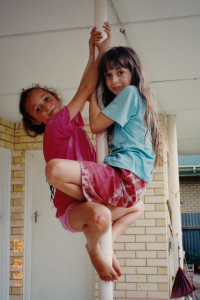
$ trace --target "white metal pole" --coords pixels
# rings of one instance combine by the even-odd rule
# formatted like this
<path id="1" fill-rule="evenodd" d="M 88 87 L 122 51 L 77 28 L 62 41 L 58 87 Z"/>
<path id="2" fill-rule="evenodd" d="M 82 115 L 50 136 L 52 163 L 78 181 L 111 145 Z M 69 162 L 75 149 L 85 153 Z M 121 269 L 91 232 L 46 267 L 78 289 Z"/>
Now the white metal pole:
<path id="1" fill-rule="evenodd" d="M 179 260 L 180 262 L 180 267 L 183 268 L 183 259 L 182 236 L 181 223 L 180 200 L 180 192 L 179 183 L 178 160 L 178 152 L 177 141 L 176 120 L 176 116 L 174 115 L 167 116 L 168 132 L 169 155 L 170 184 L 171 203 L 172 211 L 172 221 L 173 233 L 174 265 L 175 276 L 179 267 Z M 184 296 L 178 299 L 184 299 Z M 180 247 L 180 249 L 177 248 Z M 179 259 L 180 256 L 180 261 Z"/>
<path id="2" fill-rule="evenodd" d="M 94 0 L 94 23 L 97 28 L 97 30 L 102 32 L 104 39 L 106 38 L 106 34 L 103 30 L 103 23 L 107 21 L 107 0 Z M 96 142 L 97 159 L 97 163 L 99 164 L 103 163 L 103 161 L 105 157 L 108 153 L 107 139 L 106 132 L 97 135 Z M 113 284 L 112 282 L 108 282 L 102 281 L 99 277 L 98 282 L 98 299 L 101 300 L 113 300 Z M 100 246 L 102 251 L 110 263 L 112 264 L 112 234 L 111 225 L 110 228 L 107 233 L 103 236 L 100 242 Z M 97 93 L 98 95 L 98 90 Z"/>

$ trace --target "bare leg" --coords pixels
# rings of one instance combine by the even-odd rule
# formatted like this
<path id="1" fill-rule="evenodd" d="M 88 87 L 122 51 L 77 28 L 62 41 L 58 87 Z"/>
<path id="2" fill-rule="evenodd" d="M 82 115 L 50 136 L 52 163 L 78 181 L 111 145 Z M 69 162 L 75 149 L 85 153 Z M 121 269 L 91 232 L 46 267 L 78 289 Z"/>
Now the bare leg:
<path id="1" fill-rule="evenodd" d="M 79 162 L 65 159 L 54 159 L 50 161 L 49 161 L 46 166 L 46 176 L 48 183 L 54 186 L 60 190 L 61 191 L 73 197 L 78 200 L 82 201 L 84 200 L 84 196 L 82 190 L 82 185 L 81 168 Z"/>
<path id="2" fill-rule="evenodd" d="M 139 219 L 144 211 L 144 206 L 142 201 L 140 200 L 136 205 L 129 208 L 125 208 L 117 207 L 107 204 L 106 206 L 111 210 L 113 224 L 112 227 L 112 240 L 113 244 L 117 237 L 121 235 L 128 228 L 138 219 Z M 118 275 L 118 277 L 122 275 L 121 271 L 120 266 L 115 255 L 113 250 L 112 266 Z"/>
<path id="3" fill-rule="evenodd" d="M 83 231 L 86 237 L 87 241 L 86 247 L 92 263 L 97 272 L 102 280 L 107 281 L 112 281 L 118 278 L 117 274 L 102 252 L 100 248 L 99 242 L 102 237 L 107 231 L 111 223 L 111 214 L 108 208 L 101 204 L 95 203 L 81 202 L 83 203 L 78 204 L 72 208 L 69 218 L 69 220 L 71 227 L 78 231 Z"/>

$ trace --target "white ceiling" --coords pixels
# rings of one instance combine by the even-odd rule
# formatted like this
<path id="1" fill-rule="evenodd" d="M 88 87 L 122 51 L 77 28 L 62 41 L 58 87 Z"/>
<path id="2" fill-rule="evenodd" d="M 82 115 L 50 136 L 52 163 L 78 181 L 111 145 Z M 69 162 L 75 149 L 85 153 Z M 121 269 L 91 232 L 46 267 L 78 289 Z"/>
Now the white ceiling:
<path id="1" fill-rule="evenodd" d="M 0 117 L 18 123 L 21 119 L 18 109 L 19 95 L 21 88 L 28 88 L 33 82 L 57 88 L 62 93 L 66 105 L 76 92 L 88 57 L 88 41 L 91 29 L 94 25 L 94 5 L 93 0 L 16 0 L 0 0 L 0 109 Z M 131 45 L 139 55 L 145 67 L 150 82 L 157 99 L 160 111 L 165 115 L 173 114 L 177 116 L 178 155 L 200 155 L 200 149 L 200 23 L 200 0 L 112 0 Z M 108 17 L 112 30 L 112 46 L 127 46 L 126 41 L 120 29 L 117 19 L 108 0 Z M 84 110 L 84 116 L 88 117 L 88 110 Z"/>

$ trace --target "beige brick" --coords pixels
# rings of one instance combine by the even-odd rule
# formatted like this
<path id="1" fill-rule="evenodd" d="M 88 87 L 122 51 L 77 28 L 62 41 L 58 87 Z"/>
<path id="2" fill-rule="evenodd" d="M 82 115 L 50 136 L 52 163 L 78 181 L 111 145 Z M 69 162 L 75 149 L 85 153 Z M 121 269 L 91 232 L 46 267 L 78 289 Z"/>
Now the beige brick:
<path id="1" fill-rule="evenodd" d="M 151 226 L 155 226 L 156 223 L 154 219 L 140 219 L 135 222 L 135 226 L 147 226 L 145 227 Z"/>
<path id="2" fill-rule="evenodd" d="M 119 258 L 135 258 L 135 251 L 115 251 L 116 256 Z"/>
<path id="3" fill-rule="evenodd" d="M 125 235 L 120 235 L 116 240 L 116 242 L 122 242 L 120 243 L 124 242 L 122 243 L 128 242 L 133 243 L 131 242 L 135 242 L 135 235 L 127 235 L 123 234 Z"/>
<path id="4" fill-rule="evenodd" d="M 132 274 L 136 274 L 136 267 L 121 267 L 122 274 L 127 275 L 127 274 L 131 275 Z"/>
<path id="5" fill-rule="evenodd" d="M 158 196 L 164 196 L 165 194 L 165 189 L 163 188 L 155 188 L 155 195 Z"/>
<path id="6" fill-rule="evenodd" d="M 13 213 L 13 220 L 23 220 L 24 218 L 24 214 L 22 213 Z"/>
<path id="7" fill-rule="evenodd" d="M 142 283 L 146 282 L 146 275 L 126 275 L 126 282 L 144 282 Z"/>
<path id="8" fill-rule="evenodd" d="M 0 147 L 1 147 L 9 149 L 14 149 L 14 144 L 6 141 L 0 140 Z"/>
<path id="9" fill-rule="evenodd" d="M 155 189 L 159 188 L 159 189 L 164 187 L 164 182 L 162 181 L 157 181 L 155 180 L 150 183 L 148 185 L 149 188 L 154 188 Z"/>
<path id="10" fill-rule="evenodd" d="M 139 227 L 141 228 L 136 227 L 138 228 L 134 227 L 130 227 L 124 232 L 128 235 L 129 234 L 145 234 L 145 227 Z"/>
<path id="11" fill-rule="evenodd" d="M 10 142 L 11 141 L 10 137 L 11 136 L 5 133 L 0 133 L 0 139 Z"/>
<path id="12" fill-rule="evenodd" d="M 150 196 L 154 195 L 154 189 L 147 188 L 145 194 L 145 196 Z"/>
<path id="13" fill-rule="evenodd" d="M 15 199 L 24 198 L 24 192 L 11 192 L 11 199 Z"/>
<path id="14" fill-rule="evenodd" d="M 159 274 L 160 275 L 147 275 L 147 282 L 152 282 L 163 283 L 167 283 L 168 281 L 168 277 L 167 275 L 163 275 Z"/>
<path id="15" fill-rule="evenodd" d="M 157 258 L 168 258 L 168 254 L 167 251 L 157 251 Z"/>
<path id="16" fill-rule="evenodd" d="M 126 259 L 126 266 L 146 266 L 146 259 Z"/>
<path id="17" fill-rule="evenodd" d="M 24 223 L 22 220 L 17 220 L 19 221 L 11 221 L 10 224 L 11 227 L 23 227 Z"/>
<path id="18" fill-rule="evenodd" d="M 137 290 L 150 291 L 150 290 L 153 291 L 157 291 L 158 289 L 158 285 L 155 283 L 137 283 Z"/>
<path id="19" fill-rule="evenodd" d="M 164 181 L 164 174 L 162 173 L 155 173 L 154 175 L 154 179 L 157 181 Z"/>
<path id="20" fill-rule="evenodd" d="M 158 290 L 161 291 L 168 291 L 169 287 L 168 284 L 158 284 Z"/>
<path id="21" fill-rule="evenodd" d="M 126 276 L 128 275 L 123 275 L 119 277 L 118 278 L 115 282 L 117 283 L 118 282 L 126 282 Z"/>
<path id="22" fill-rule="evenodd" d="M 156 251 L 136 251 L 136 258 L 156 258 L 157 256 Z"/>
<path id="23" fill-rule="evenodd" d="M 12 294 L 15 295 L 22 295 L 23 291 L 22 287 L 12 287 Z"/>
<path id="24" fill-rule="evenodd" d="M 116 290 L 136 290 L 136 283 L 120 283 L 116 282 Z"/>
<path id="25" fill-rule="evenodd" d="M 166 209 L 166 204 L 162 203 L 164 204 L 162 204 L 159 203 L 155 205 L 156 212 L 157 211 L 165 211 Z"/>
<path id="26" fill-rule="evenodd" d="M 158 219 L 154 220 L 156 221 L 156 226 L 164 226 L 165 228 L 166 224 L 167 226 L 166 219 Z"/>
<path id="27" fill-rule="evenodd" d="M 89 125 L 90 123 L 89 118 L 84 118 L 83 120 L 85 125 Z M 85 129 L 85 128 L 84 127 L 84 129 Z"/>
<path id="28" fill-rule="evenodd" d="M 10 121 L 6 120 L 2 118 L 0 118 L 0 123 L 5 126 L 10 128 L 14 129 L 14 123 Z"/>
<path id="29" fill-rule="evenodd" d="M 145 203 L 164 203 L 166 200 L 165 196 L 146 196 L 145 194 Z"/>
<path id="30" fill-rule="evenodd" d="M 15 213 L 24 212 L 24 207 L 22 206 L 11 206 L 11 213 L 14 213 L 17 212 Z"/>
<path id="31" fill-rule="evenodd" d="M 157 274 L 157 267 L 137 267 L 137 274 L 146 274 L 144 275 L 151 274 Z"/>
<path id="32" fill-rule="evenodd" d="M 158 234 L 157 235 L 161 234 L 163 234 L 161 235 L 166 234 L 166 228 L 164 227 L 147 227 L 146 230 L 146 234 L 150 234 L 154 235 Z M 137 241 L 137 238 L 136 239 Z"/>
<path id="33" fill-rule="evenodd" d="M 163 170 L 163 166 L 155 166 L 153 169 L 153 171 L 154 175 L 158 173 L 163 173 L 164 169 Z"/>
<path id="34" fill-rule="evenodd" d="M 136 235 L 136 242 L 156 242 L 156 235 Z M 147 227 L 146 230 L 148 229 Z"/>
<path id="35" fill-rule="evenodd" d="M 20 295 L 10 295 L 9 298 L 9 300 L 22 300 L 22 296 Z"/>
<path id="36" fill-rule="evenodd" d="M 147 299 L 147 292 L 145 291 L 127 291 L 127 298 L 130 299 L 130 298 L 133 299 Z"/>
<path id="37" fill-rule="evenodd" d="M 25 162 L 25 158 L 23 157 L 14 157 L 14 164 L 24 164 Z"/>
<path id="38" fill-rule="evenodd" d="M 168 272 L 167 267 L 158 267 L 158 274 L 168 274 Z"/>
<path id="39" fill-rule="evenodd" d="M 156 291 L 158 292 L 149 291 L 148 294 L 148 299 L 155 299 L 153 300 L 158 299 L 169 299 L 169 294 L 168 292 L 164 292 Z"/>
<path id="40" fill-rule="evenodd" d="M 147 259 L 147 266 L 167 266 L 167 259 Z"/>
<path id="41" fill-rule="evenodd" d="M 113 248 L 115 250 L 124 250 L 124 243 L 116 243 L 115 241 Z"/>
<path id="42" fill-rule="evenodd" d="M 154 219 L 159 219 L 157 218 L 161 219 L 159 218 L 165 218 L 166 216 L 165 212 L 162 212 L 159 211 L 155 212 L 145 212 L 145 217 L 149 219 L 153 218 Z"/>
<path id="43" fill-rule="evenodd" d="M 166 242 L 168 238 L 167 235 L 168 234 L 163 234 L 165 235 L 157 235 L 157 242 Z"/>
<path id="44" fill-rule="evenodd" d="M 15 185 L 14 188 L 14 192 L 23 192 L 25 189 L 24 185 Z"/>
<path id="45" fill-rule="evenodd" d="M 24 232 L 24 228 L 12 228 L 12 233 L 15 234 L 23 234 Z"/>
<path id="46" fill-rule="evenodd" d="M 155 204 L 146 204 L 144 205 L 145 207 L 145 211 L 155 211 Z"/>
<path id="47" fill-rule="evenodd" d="M 15 240 L 22 241 L 23 240 L 23 236 L 21 235 L 10 235 L 10 241 L 13 242 Z"/>
<path id="48" fill-rule="evenodd" d="M 25 172 L 23 171 L 14 171 L 14 177 L 17 178 L 25 177 Z"/>
<path id="49" fill-rule="evenodd" d="M 17 178 L 13 177 L 11 180 L 11 184 L 14 185 L 18 185 L 19 183 L 19 185 L 23 184 L 24 186 L 25 182 L 25 178 Z"/>
<path id="50" fill-rule="evenodd" d="M 23 156 L 24 157 L 25 156 L 25 152 L 23 151 L 12 151 L 12 157 L 19 157 Z"/>
<path id="51" fill-rule="evenodd" d="M 146 245 L 146 249 L 149 250 L 166 250 L 167 248 L 167 244 L 165 243 L 147 243 Z"/>
<path id="52" fill-rule="evenodd" d="M 24 205 L 24 200 L 22 199 L 14 199 L 14 206 L 20 206 Z"/>
<path id="53" fill-rule="evenodd" d="M 5 133 L 6 131 L 6 127 L 0 124 L 0 132 L 1 132 Z"/>
<path id="54" fill-rule="evenodd" d="M 125 249 L 128 250 L 145 250 L 145 243 L 126 243 L 125 245 Z"/>
<path id="55" fill-rule="evenodd" d="M 126 292 L 124 291 L 113 291 L 113 296 L 117 298 L 125 298 L 126 294 Z"/>
<path id="56" fill-rule="evenodd" d="M 117 256 L 118 263 L 119 261 L 120 266 L 125 266 L 125 259 L 119 258 Z"/>

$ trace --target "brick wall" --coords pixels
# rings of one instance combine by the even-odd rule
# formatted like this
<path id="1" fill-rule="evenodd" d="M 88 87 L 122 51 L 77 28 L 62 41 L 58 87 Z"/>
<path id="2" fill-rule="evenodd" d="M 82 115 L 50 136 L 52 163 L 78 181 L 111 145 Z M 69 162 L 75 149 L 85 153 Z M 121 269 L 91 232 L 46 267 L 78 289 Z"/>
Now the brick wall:
<path id="1" fill-rule="evenodd" d="M 166 204 L 168 197 L 167 148 L 166 127 L 164 121 L 160 115 L 160 125 L 162 129 L 161 151 L 163 159 L 154 170 L 152 183 L 149 184 L 145 195 L 142 199 L 145 205 L 145 211 L 142 217 L 138 220 L 122 235 L 116 241 L 114 247 L 115 253 L 120 263 L 122 269 L 123 275 L 118 281 L 114 282 L 114 300 L 135 299 L 169 299 L 169 273 L 170 259 L 168 251 L 168 245 L 170 234 L 168 227 L 169 221 L 169 216 Z M 0 119 L 0 146 L 7 148 L 12 149 L 12 168 L 11 175 L 12 179 L 11 188 L 11 239 L 10 262 L 10 300 L 23 300 L 22 290 L 23 282 L 22 278 L 24 227 L 24 217 L 25 163 L 25 150 L 36 149 L 42 149 L 42 137 L 40 136 L 34 139 L 26 136 L 23 129 L 22 124 L 16 124 Z M 85 128 L 95 146 L 95 136 L 90 132 L 89 119 L 85 120 L 86 127 Z M 95 275 L 96 283 L 96 297 L 98 297 L 97 280 L 97 275 Z"/>
<path id="2" fill-rule="evenodd" d="M 180 184 L 180 194 L 181 208 L 181 212 L 184 213 L 195 213 L 200 212 L 200 176 L 182 176 L 179 178 Z"/>

